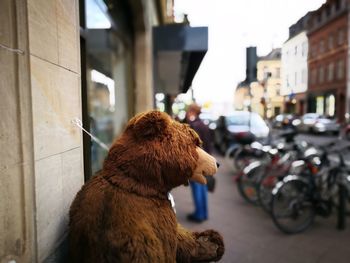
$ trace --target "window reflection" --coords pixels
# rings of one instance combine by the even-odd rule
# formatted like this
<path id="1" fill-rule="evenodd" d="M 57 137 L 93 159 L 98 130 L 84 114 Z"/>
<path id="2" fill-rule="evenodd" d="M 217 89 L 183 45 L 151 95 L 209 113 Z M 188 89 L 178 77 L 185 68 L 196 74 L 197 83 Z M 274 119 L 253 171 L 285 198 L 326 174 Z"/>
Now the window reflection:
<path id="1" fill-rule="evenodd" d="M 86 21 L 86 25 L 88 29 L 106 29 L 111 28 L 111 24 L 106 13 L 108 9 L 104 2 L 101 0 L 87 0 L 85 1 Z"/>
<path id="2" fill-rule="evenodd" d="M 95 70 L 91 70 L 91 83 L 89 93 L 89 98 L 90 120 L 91 130 L 93 134 L 97 137 L 104 143 L 108 145 L 113 141 L 114 135 L 114 123 L 113 116 L 115 103 L 114 86 L 114 81 L 110 78 L 100 72 Z M 95 173 L 102 167 L 103 161 L 106 155 L 106 150 L 99 146 L 96 142 L 92 142 L 91 149 L 92 172 Z"/>

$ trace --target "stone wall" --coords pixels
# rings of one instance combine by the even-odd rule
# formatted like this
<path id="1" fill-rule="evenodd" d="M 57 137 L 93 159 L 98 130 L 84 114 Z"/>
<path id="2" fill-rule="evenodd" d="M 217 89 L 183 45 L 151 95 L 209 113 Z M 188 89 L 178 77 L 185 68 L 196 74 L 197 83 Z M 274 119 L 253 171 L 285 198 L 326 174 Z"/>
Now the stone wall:
<path id="1" fill-rule="evenodd" d="M 35 219 L 34 204 L 34 166 L 31 103 L 28 66 L 29 62 L 27 36 L 25 29 L 27 25 L 25 5 L 20 4 L 21 0 L 1 0 L 0 5 L 0 110 L 1 115 L 0 128 L 0 249 L 0 263 L 12 260 L 19 262 L 35 262 L 35 234 L 34 223 Z"/>
<path id="2" fill-rule="evenodd" d="M 71 124 L 71 120 L 76 117 L 81 118 L 80 73 L 78 7 L 78 0 L 28 0 L 29 41 L 33 119 L 34 139 L 35 181 L 38 262 L 42 261 L 55 251 L 65 237 L 68 221 L 68 212 L 70 204 L 83 182 L 82 157 L 82 143 L 81 132 Z"/>
<path id="3" fill-rule="evenodd" d="M 81 132 L 71 124 L 71 120 L 76 117 L 81 118 L 80 64 L 79 43 L 78 0 L 34 0 L 20 1 L 4 0 L 0 4 L 0 17 L 5 21 L 0 26 L 0 43 L 13 48 L 21 48 L 25 53 L 20 55 L 0 48 L 1 67 L 0 74 L 0 102 L 2 115 L 7 117 L 1 121 L 1 176 L 6 175 L 0 186 L 1 198 L 0 213 L 1 222 L 0 253 L 0 262 L 7 262 L 11 259 L 21 262 L 42 262 L 54 253 L 66 238 L 69 206 L 76 193 L 83 183 L 82 152 L 82 143 Z M 4 227 L 6 235 L 2 235 Z"/>

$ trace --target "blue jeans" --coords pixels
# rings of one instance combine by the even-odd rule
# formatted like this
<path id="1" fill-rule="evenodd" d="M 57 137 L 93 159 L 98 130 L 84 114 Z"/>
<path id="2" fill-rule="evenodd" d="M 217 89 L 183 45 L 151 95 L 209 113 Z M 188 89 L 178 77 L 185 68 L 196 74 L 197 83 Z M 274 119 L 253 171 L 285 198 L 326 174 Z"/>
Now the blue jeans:
<path id="1" fill-rule="evenodd" d="M 194 182 L 190 181 L 190 185 L 192 190 L 192 192 L 195 208 L 195 212 L 193 213 L 194 217 L 200 220 L 203 220 L 208 219 L 208 199 L 207 186 Z"/>

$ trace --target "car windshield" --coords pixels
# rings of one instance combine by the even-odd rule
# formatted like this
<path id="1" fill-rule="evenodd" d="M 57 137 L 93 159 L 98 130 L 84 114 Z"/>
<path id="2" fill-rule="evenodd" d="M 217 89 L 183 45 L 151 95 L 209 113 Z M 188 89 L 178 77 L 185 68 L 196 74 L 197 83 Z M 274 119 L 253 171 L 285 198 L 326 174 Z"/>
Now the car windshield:
<path id="1" fill-rule="evenodd" d="M 265 126 L 266 126 L 265 122 L 263 120 L 258 114 L 254 113 L 248 114 L 250 113 L 238 113 L 240 114 L 235 114 L 227 117 L 227 125 L 230 126 L 230 125 L 237 126 L 249 126 L 249 120 L 250 122 L 250 126 L 254 127 Z"/>
<path id="2" fill-rule="evenodd" d="M 240 126 L 248 126 L 249 124 L 249 115 L 247 114 L 234 114 L 236 115 L 228 116 L 227 119 L 227 123 L 229 127 L 229 125 Z"/>
<path id="3" fill-rule="evenodd" d="M 318 115 L 316 114 L 305 114 L 303 118 L 306 119 L 315 119 L 321 116 Z"/>

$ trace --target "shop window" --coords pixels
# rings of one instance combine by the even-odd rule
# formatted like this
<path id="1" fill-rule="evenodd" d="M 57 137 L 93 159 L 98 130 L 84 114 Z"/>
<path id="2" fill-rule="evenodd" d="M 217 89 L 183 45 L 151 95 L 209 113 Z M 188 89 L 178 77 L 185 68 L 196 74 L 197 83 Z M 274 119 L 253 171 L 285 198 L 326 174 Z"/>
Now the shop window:
<path id="1" fill-rule="evenodd" d="M 91 132 L 98 138 L 103 142 L 108 145 L 113 141 L 115 135 L 114 128 L 114 122 L 115 96 L 115 88 L 113 80 L 102 73 L 95 70 L 91 70 L 91 80 L 89 90 L 90 95 L 89 100 L 90 106 L 89 111 L 90 109 Z M 103 161 L 106 155 L 106 151 L 93 141 L 91 149 L 92 172 L 93 174 L 101 169 Z"/>
<path id="2" fill-rule="evenodd" d="M 79 0 L 80 9 L 81 54 L 82 108 L 83 126 L 87 130 L 108 147 L 110 146 L 118 134 L 128 118 L 129 112 L 127 100 L 132 87 L 129 78 L 129 72 L 132 72 L 131 59 L 133 48 L 124 45 L 123 40 L 131 36 L 128 32 L 121 32 L 118 28 L 112 27 L 113 21 L 103 0 Z M 94 141 L 88 136 L 83 135 L 84 151 L 84 163 L 85 179 L 87 180 L 98 171 L 102 168 L 102 165 L 107 152 L 105 148 Z M 117 22 L 125 23 L 125 17 L 119 17 Z"/>
<path id="3" fill-rule="evenodd" d="M 322 96 L 317 96 L 316 99 L 316 113 L 319 113 L 317 114 L 323 115 L 324 113 L 324 97 Z"/>
<path id="4" fill-rule="evenodd" d="M 335 113 L 335 96 L 332 94 L 326 97 L 326 109 L 325 114 L 330 117 L 334 117 Z"/>

